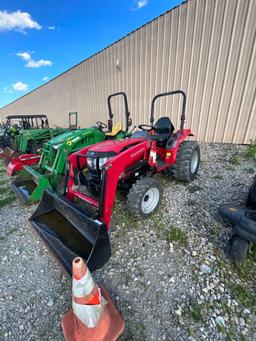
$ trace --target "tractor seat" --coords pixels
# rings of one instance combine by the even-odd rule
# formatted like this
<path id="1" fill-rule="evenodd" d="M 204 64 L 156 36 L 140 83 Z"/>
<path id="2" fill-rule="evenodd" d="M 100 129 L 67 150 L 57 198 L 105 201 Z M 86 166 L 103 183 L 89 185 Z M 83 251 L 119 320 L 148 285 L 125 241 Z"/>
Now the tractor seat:
<path id="1" fill-rule="evenodd" d="M 104 134 L 109 137 L 113 137 L 117 135 L 121 130 L 122 132 L 122 124 L 121 122 L 117 122 L 113 125 L 112 130 L 113 131 L 107 132 Z"/>
<path id="2" fill-rule="evenodd" d="M 152 140 L 156 140 L 158 146 L 163 147 L 165 146 L 168 140 L 175 129 L 169 117 L 161 117 L 156 123 L 154 126 L 155 130 L 155 134 L 150 136 L 151 141 Z"/>

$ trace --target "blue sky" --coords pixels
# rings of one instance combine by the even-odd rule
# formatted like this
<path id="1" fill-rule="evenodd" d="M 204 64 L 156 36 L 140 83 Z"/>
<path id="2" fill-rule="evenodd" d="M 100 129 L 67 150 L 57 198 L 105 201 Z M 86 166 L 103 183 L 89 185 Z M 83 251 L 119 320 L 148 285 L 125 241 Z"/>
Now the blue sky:
<path id="1" fill-rule="evenodd" d="M 166 11 L 180 4 L 183 0 L 100 0 L 96 1 L 78 0 L 12 0 L 0 1 L 0 107 L 5 105 L 39 86 L 115 41 Z"/>

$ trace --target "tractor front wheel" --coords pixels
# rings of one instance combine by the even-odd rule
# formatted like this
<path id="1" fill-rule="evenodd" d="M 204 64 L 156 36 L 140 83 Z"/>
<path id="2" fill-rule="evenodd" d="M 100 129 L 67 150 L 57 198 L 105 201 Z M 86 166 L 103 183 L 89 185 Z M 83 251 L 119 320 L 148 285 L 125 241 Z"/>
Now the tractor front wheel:
<path id="1" fill-rule="evenodd" d="M 243 262 L 246 260 L 247 254 L 249 247 L 250 243 L 246 240 L 242 238 L 237 235 L 233 235 L 230 242 L 230 256 L 232 260 L 235 264 L 238 264 Z"/>
<path id="2" fill-rule="evenodd" d="M 163 192 L 162 186 L 158 180 L 150 177 L 143 177 L 136 181 L 131 188 L 127 197 L 127 208 L 132 214 L 146 218 L 158 209 L 162 198 Z"/>
<path id="3" fill-rule="evenodd" d="M 188 182 L 193 181 L 196 176 L 199 168 L 200 160 L 200 149 L 198 143 L 194 141 L 185 141 L 180 144 L 179 149 L 177 155 L 176 162 L 171 168 L 171 173 L 174 179 L 179 181 Z"/>

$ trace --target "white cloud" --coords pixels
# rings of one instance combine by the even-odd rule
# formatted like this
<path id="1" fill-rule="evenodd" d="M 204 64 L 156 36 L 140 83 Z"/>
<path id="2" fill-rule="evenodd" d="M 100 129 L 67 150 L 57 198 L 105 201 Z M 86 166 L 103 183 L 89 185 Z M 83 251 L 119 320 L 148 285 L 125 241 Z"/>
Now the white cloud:
<path id="1" fill-rule="evenodd" d="M 32 68 L 38 68 L 44 66 L 51 66 L 53 64 L 50 60 L 46 60 L 42 59 L 37 61 L 33 60 L 30 53 L 28 52 L 19 52 L 15 54 L 20 57 L 27 62 L 25 65 L 25 67 Z"/>
<path id="2" fill-rule="evenodd" d="M 31 68 L 38 68 L 44 66 L 51 66 L 52 64 L 53 63 L 49 60 L 46 60 L 42 59 L 38 61 L 35 61 L 31 58 L 25 66 Z"/>
<path id="3" fill-rule="evenodd" d="M 12 85 L 12 86 L 15 91 L 27 91 L 28 89 L 28 84 L 24 83 L 20 81 L 17 82 L 13 84 Z"/>
<path id="4" fill-rule="evenodd" d="M 42 80 L 46 82 L 50 79 L 49 77 L 45 76 L 45 78 L 44 76 Z"/>
<path id="5" fill-rule="evenodd" d="M 148 4 L 148 0 L 136 0 L 135 3 L 135 8 L 134 6 L 133 11 L 135 11 L 144 7 Z"/>
<path id="6" fill-rule="evenodd" d="M 22 59 L 27 61 L 31 59 L 31 57 L 30 53 L 26 52 L 20 52 L 16 53 L 16 55 L 22 58 Z"/>
<path id="7" fill-rule="evenodd" d="M 48 29 L 51 30 L 55 30 L 56 27 L 54 26 L 49 26 Z"/>
<path id="8" fill-rule="evenodd" d="M 35 29 L 39 30 L 42 28 L 37 22 L 33 20 L 30 14 L 26 12 L 22 12 L 18 10 L 17 12 L 0 11 L 0 32 L 3 31 L 13 31 L 11 30 L 18 31 L 24 33 L 26 29 Z"/>

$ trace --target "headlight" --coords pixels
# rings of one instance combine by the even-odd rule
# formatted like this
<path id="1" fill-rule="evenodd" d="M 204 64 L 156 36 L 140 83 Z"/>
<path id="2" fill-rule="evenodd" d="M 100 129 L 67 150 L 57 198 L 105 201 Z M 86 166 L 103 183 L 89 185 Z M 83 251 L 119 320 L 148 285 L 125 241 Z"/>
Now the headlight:
<path id="1" fill-rule="evenodd" d="M 103 158 L 99 158 L 99 169 L 102 169 L 104 165 L 109 159 L 109 157 L 105 157 Z"/>
<path id="2" fill-rule="evenodd" d="M 96 158 L 93 158 L 87 157 L 87 163 L 88 167 L 92 169 L 96 169 Z"/>

